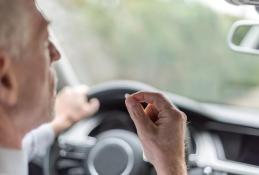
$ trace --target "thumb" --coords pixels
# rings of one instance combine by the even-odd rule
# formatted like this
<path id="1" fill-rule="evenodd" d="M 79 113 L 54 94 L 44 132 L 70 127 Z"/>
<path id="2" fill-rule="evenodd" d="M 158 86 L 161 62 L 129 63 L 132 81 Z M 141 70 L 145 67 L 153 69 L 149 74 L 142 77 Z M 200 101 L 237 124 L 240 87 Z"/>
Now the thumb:
<path id="1" fill-rule="evenodd" d="M 144 111 L 145 111 L 145 114 L 150 118 L 153 123 L 155 123 L 158 119 L 159 112 L 153 104 L 148 104 Z"/>
<path id="2" fill-rule="evenodd" d="M 131 118 L 133 121 L 136 127 L 137 131 L 139 135 L 147 134 L 151 132 L 152 127 L 154 127 L 153 124 L 149 118 L 150 117 L 147 117 L 141 104 L 138 102 L 132 97 L 128 95 L 126 98 L 125 103 Z"/>

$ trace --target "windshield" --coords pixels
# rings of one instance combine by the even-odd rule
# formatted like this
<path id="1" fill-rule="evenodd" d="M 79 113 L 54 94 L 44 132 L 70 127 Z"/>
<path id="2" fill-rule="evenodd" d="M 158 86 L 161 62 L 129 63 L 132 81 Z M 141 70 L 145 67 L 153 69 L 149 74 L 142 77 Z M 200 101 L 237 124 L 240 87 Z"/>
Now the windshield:
<path id="1" fill-rule="evenodd" d="M 251 56 L 233 52 L 227 46 L 226 42 L 227 34 L 231 24 L 238 19 L 256 16 L 253 7 L 236 7 L 226 3 L 222 0 L 185 1 L 181 0 L 85 0 L 72 0 L 47 1 L 49 2 L 42 5 L 53 22 L 52 27 L 81 82 L 91 86 L 108 80 L 123 79 L 140 81 L 154 86 L 158 88 L 200 101 L 239 105 L 251 107 L 259 107 L 259 61 L 259 56 Z"/>

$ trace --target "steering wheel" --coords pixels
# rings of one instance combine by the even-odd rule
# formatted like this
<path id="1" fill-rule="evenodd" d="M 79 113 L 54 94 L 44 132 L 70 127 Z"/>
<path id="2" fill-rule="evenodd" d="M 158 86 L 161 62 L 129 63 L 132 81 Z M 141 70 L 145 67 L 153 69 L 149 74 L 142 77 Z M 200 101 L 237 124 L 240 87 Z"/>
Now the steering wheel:
<path id="1" fill-rule="evenodd" d="M 156 174 L 152 165 L 144 160 L 143 159 L 143 153 L 141 145 L 136 133 L 135 127 L 128 114 L 124 102 L 126 93 L 130 94 L 141 90 L 148 91 L 156 90 L 154 88 L 141 83 L 128 81 L 117 81 L 102 84 L 92 88 L 88 94 L 88 98 L 98 98 L 101 104 L 99 112 L 89 119 L 85 119 L 79 122 L 57 137 L 54 143 L 48 151 L 44 161 L 44 173 L 47 175 L 127 175 L 145 175 Z"/>

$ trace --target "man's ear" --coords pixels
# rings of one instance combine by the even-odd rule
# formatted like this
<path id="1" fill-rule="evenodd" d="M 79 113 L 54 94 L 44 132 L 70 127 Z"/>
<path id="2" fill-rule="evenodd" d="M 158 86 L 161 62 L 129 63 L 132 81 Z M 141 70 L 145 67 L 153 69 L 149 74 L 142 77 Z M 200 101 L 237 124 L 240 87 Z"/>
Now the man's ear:
<path id="1" fill-rule="evenodd" d="M 18 91 L 16 78 L 14 70 L 14 68 L 12 65 L 12 58 L 5 52 L 0 50 L 0 103 L 1 103 L 8 106 L 12 106 L 16 104 L 17 103 L 18 95 Z"/>

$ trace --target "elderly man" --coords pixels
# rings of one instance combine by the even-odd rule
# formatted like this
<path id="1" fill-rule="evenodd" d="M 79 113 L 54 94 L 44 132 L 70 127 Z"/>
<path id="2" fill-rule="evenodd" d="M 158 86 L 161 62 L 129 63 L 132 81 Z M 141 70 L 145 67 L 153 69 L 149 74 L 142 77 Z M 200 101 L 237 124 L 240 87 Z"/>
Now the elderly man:
<path id="1" fill-rule="evenodd" d="M 48 23 L 36 8 L 33 0 L 0 0 L 0 19 L 1 23 L 0 28 L 0 174 L 11 175 L 23 175 L 27 174 L 27 161 L 22 149 L 22 143 L 23 137 L 33 129 L 50 120 L 54 117 L 55 85 L 54 71 L 52 64 L 60 58 L 60 55 L 53 44 L 48 38 Z M 130 114 L 135 124 L 146 155 L 148 159 L 155 167 L 159 175 L 186 175 L 186 168 L 184 160 L 184 144 L 185 126 L 186 118 L 184 114 L 168 102 L 168 100 L 160 94 L 156 93 L 140 92 L 126 97 L 126 104 Z M 149 104 L 147 108 L 143 109 L 140 103 L 145 102 Z"/>
<path id="2" fill-rule="evenodd" d="M 0 98 L 1 102 L 0 107 L 0 174 L 27 174 L 27 158 L 30 159 L 36 155 L 43 154 L 54 139 L 55 135 L 67 128 L 84 117 L 90 116 L 98 110 L 99 102 L 93 99 L 88 103 L 85 98 L 86 96 L 86 87 L 73 88 L 66 88 L 58 95 L 55 107 L 56 116 L 52 122 L 44 125 L 28 134 L 27 133 L 39 125 L 48 121 L 53 118 L 53 114 L 55 91 L 55 79 L 51 65 L 55 61 L 59 59 L 60 55 L 54 46 L 48 39 L 47 27 L 48 23 L 35 8 L 34 1 L 2 1 L 0 3 L 0 17 L 2 22 L 0 26 L 0 70 L 1 83 Z M 13 167 L 14 162 L 18 163 Z M 21 150 L 23 146 L 24 154 Z"/>

